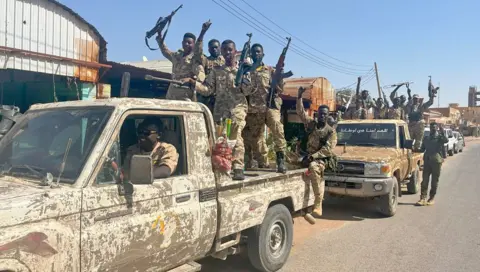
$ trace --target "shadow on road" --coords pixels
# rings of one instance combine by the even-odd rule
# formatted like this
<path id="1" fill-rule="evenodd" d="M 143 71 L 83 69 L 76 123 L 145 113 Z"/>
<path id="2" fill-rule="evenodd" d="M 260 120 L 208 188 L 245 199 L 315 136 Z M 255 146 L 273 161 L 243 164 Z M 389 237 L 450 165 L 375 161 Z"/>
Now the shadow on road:
<path id="1" fill-rule="evenodd" d="M 212 258 L 207 258 L 200 261 L 199 262 L 202 266 L 201 272 L 222 272 L 226 271 L 233 272 L 246 272 L 257 271 L 251 265 L 246 254 L 242 254 L 238 255 L 230 256 L 224 261 Z"/>

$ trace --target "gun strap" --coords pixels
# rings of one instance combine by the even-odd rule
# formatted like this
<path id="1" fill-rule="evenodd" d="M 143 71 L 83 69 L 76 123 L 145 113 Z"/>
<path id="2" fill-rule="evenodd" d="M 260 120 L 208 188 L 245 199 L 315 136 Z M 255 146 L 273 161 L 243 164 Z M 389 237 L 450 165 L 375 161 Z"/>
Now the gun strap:
<path id="1" fill-rule="evenodd" d="M 168 32 L 169 27 L 171 22 L 171 18 L 170 18 L 167 23 L 165 32 L 161 40 L 162 44 Z M 148 48 L 153 51 L 157 50 L 160 48 L 154 49 L 149 46 L 149 45 L 147 37 L 145 37 L 145 42 Z"/>

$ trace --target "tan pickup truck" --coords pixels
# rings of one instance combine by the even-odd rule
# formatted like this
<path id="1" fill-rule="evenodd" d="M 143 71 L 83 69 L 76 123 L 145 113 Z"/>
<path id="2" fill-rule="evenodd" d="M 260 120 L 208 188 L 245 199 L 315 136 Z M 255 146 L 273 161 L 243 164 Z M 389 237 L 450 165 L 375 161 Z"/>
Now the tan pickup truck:
<path id="1" fill-rule="evenodd" d="M 206 107 L 198 103 L 149 99 L 119 98 L 93 101 L 79 101 L 34 105 L 0 142 L 0 164 L 2 168 L 0 179 L 0 271 L 69 271 L 200 271 L 200 265 L 194 261 L 208 256 L 223 259 L 246 248 L 251 262 L 259 271 L 277 271 L 286 263 L 292 246 L 293 226 L 292 215 L 313 206 L 313 193 L 309 184 L 305 182 L 304 170 L 294 170 L 284 174 L 269 172 L 257 173 L 245 172 L 248 177 L 245 181 L 233 181 L 228 175 L 213 172 L 211 160 L 212 148 L 215 139 L 212 115 Z M 137 143 L 136 127 L 146 116 L 157 116 L 165 127 L 160 140 L 173 144 L 179 153 L 178 167 L 170 178 L 153 180 L 150 156 L 134 156 L 131 163 L 130 182 L 118 182 L 115 165 L 121 165 L 128 147 Z"/>
<path id="2" fill-rule="evenodd" d="M 325 174 L 326 186 L 326 192 L 335 195 L 369 198 L 377 198 L 379 211 L 386 216 L 393 216 L 396 212 L 399 197 L 402 193 L 401 186 L 406 185 L 409 193 L 414 194 L 418 192 L 420 184 L 419 179 L 419 172 L 423 164 L 423 153 L 412 152 L 412 141 L 409 134 L 407 122 L 399 120 L 347 120 L 338 122 L 337 133 L 338 141 L 335 152 L 338 157 L 338 167 L 336 173 L 330 172 Z"/>

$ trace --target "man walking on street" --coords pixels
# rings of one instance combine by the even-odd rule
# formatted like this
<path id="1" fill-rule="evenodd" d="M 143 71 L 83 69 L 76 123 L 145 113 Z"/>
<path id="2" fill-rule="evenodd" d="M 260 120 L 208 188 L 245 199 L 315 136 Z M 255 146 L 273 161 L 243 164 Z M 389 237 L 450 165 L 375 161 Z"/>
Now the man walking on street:
<path id="1" fill-rule="evenodd" d="M 422 144 L 422 150 L 425 151 L 423 159 L 424 159 L 423 180 L 421 184 L 421 195 L 420 199 L 416 204 L 420 206 L 429 205 L 434 205 L 434 200 L 437 190 L 443 162 L 443 158 L 442 154 L 445 143 L 448 143 L 448 139 L 445 134 L 442 126 L 439 133 L 437 123 L 434 122 L 430 124 L 430 135 L 425 138 Z M 427 193 L 430 181 L 430 175 L 431 177 L 431 186 L 430 193 L 428 201 L 426 201 Z"/>
<path id="2" fill-rule="evenodd" d="M 248 98 L 249 105 L 248 109 L 249 121 L 253 131 L 252 149 L 257 152 L 260 152 L 261 148 L 259 145 L 261 142 L 259 138 L 264 136 L 259 132 L 263 131 L 262 127 L 266 125 L 272 133 L 276 156 L 277 172 L 282 173 L 286 173 L 287 169 L 285 165 L 285 158 L 286 142 L 284 132 L 284 127 L 280 120 L 281 118 L 280 110 L 282 103 L 281 99 L 278 95 L 282 92 L 283 84 L 283 80 L 279 81 L 278 86 L 271 86 L 273 76 L 275 69 L 266 65 L 262 62 L 264 55 L 263 46 L 259 44 L 254 44 L 251 48 L 252 58 L 253 62 L 260 65 L 255 70 L 250 71 L 251 77 L 252 89 Z M 277 95 L 274 101 L 276 108 L 268 108 L 267 103 L 270 87 L 277 88 Z M 261 161 L 268 164 L 268 153 L 263 153 Z"/>
<path id="3" fill-rule="evenodd" d="M 202 65 L 196 63 L 193 59 L 193 53 L 196 37 L 191 33 L 186 33 L 183 38 L 182 44 L 182 48 L 175 52 L 169 50 L 165 43 L 161 32 L 158 32 L 157 41 L 163 56 L 172 62 L 172 80 L 188 81 L 188 79 L 195 79 L 201 82 L 205 81 L 205 73 Z M 183 100 L 188 99 L 193 100 L 194 92 L 191 87 L 181 86 L 174 84 L 170 84 L 167 92 L 166 99 L 173 100 Z"/>

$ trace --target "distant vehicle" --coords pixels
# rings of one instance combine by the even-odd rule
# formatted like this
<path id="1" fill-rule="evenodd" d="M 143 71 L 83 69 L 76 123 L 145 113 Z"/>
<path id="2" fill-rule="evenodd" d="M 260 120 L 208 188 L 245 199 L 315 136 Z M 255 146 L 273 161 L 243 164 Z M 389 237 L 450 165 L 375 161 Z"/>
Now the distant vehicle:
<path id="1" fill-rule="evenodd" d="M 455 151 L 457 147 L 458 143 L 457 144 L 457 139 L 455 138 L 453 134 L 453 130 L 449 128 L 445 128 L 444 130 L 446 135 L 449 140 L 448 145 L 448 153 L 451 157 L 452 156 L 456 153 Z"/>
<path id="2" fill-rule="evenodd" d="M 465 143 L 463 135 L 459 132 L 455 131 L 453 131 L 453 134 L 457 141 L 456 149 L 453 151 L 456 153 L 461 152 L 459 153 L 463 152 L 463 148 L 465 147 Z"/>
<path id="3" fill-rule="evenodd" d="M 442 156 L 444 159 L 447 158 L 448 148 L 448 144 L 447 142 L 444 146 L 443 153 L 442 151 Z M 424 139 L 430 135 L 430 129 L 429 127 L 425 127 L 424 132 Z"/>

